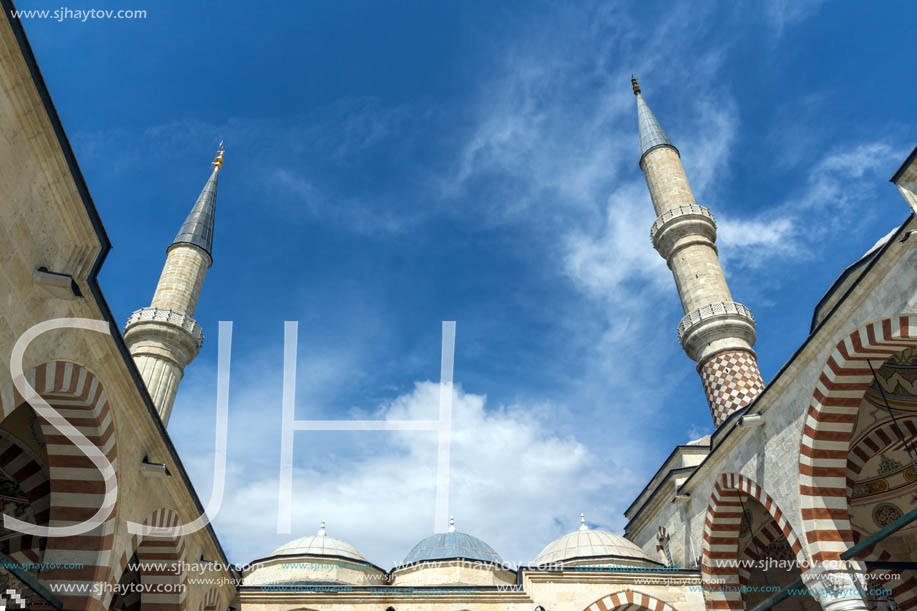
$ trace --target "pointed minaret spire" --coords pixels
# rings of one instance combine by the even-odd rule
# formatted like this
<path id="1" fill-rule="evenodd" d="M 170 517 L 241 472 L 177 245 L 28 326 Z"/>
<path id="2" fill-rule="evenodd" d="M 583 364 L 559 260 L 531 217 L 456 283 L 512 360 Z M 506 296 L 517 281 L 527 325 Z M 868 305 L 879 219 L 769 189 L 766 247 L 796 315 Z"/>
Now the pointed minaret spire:
<path id="1" fill-rule="evenodd" d="M 218 172 L 222 168 L 224 151 L 221 142 L 210 176 L 178 234 L 167 250 L 166 261 L 150 307 L 135 311 L 130 317 L 125 328 L 124 338 L 163 423 L 167 425 L 184 368 L 198 355 L 203 339 L 202 329 L 193 317 L 206 273 L 212 263 L 212 247 Z"/>
<path id="2" fill-rule="evenodd" d="M 212 163 L 213 170 L 192 209 L 173 241 L 172 245 L 183 244 L 191 244 L 197 246 L 209 255 L 213 254 L 212 249 L 218 174 L 222 166 L 224 150 L 221 144 L 216 157 Z"/>
<path id="3" fill-rule="evenodd" d="M 636 78 L 632 76 L 632 84 L 634 93 L 637 99 L 638 127 L 640 142 L 640 148 L 641 160 L 651 150 L 657 147 L 664 146 L 670 147 L 677 152 L 677 150 L 648 106 L 642 97 L 640 88 Z"/>
<path id="4" fill-rule="evenodd" d="M 751 403 L 764 388 L 753 348 L 756 337 L 755 322 L 750 310 L 733 300 L 719 262 L 715 243 L 716 223 L 710 210 L 696 203 L 681 162 L 680 155 L 645 102 L 636 79 L 631 80 L 636 99 L 641 153 L 639 164 L 645 176 L 657 217 L 651 229 L 651 239 L 655 248 L 666 261 L 673 274 L 685 314 L 678 327 L 678 336 L 686 352 L 696 363 L 716 426 L 720 425 L 734 412 Z"/>

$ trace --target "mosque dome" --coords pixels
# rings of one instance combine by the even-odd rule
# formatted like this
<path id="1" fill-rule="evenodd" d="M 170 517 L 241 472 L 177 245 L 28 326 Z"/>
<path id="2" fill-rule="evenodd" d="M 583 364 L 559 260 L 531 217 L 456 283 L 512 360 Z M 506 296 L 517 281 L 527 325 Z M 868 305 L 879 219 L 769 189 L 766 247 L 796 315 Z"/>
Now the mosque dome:
<path id="1" fill-rule="evenodd" d="M 419 542 L 392 573 L 393 585 L 401 587 L 438 586 L 484 586 L 488 587 L 510 585 L 516 582 L 515 572 L 503 566 L 503 561 L 497 552 L 485 542 L 469 534 L 455 531 L 454 519 L 450 519 L 448 532 L 430 536 Z"/>
<path id="2" fill-rule="evenodd" d="M 316 535 L 303 537 L 292 541 L 276 549 L 268 556 L 255 561 L 242 571 L 245 585 L 285 584 L 336 584 L 363 585 L 369 582 L 384 583 L 386 572 L 368 561 L 354 546 L 326 534 L 325 521 Z M 291 558 L 295 558 L 296 562 L 291 562 Z"/>
<path id="3" fill-rule="evenodd" d="M 632 558 L 642 561 L 651 561 L 639 546 L 625 538 L 607 531 L 596 529 L 590 529 L 586 524 L 584 517 L 581 513 L 581 525 L 579 529 L 557 539 L 546 546 L 538 555 L 532 564 L 536 566 L 547 565 L 581 558 L 608 557 Z"/>
<path id="4" fill-rule="evenodd" d="M 502 564 L 502 560 L 498 553 L 485 542 L 471 535 L 455 531 L 454 520 L 450 520 L 449 532 L 431 535 L 418 543 L 404 559 L 403 565 L 411 564 L 428 561 L 458 558 L 498 564 Z"/>
<path id="5" fill-rule="evenodd" d="M 366 558 L 352 545 L 343 541 L 326 535 L 325 523 L 322 521 L 322 526 L 316 535 L 302 537 L 289 542 L 273 551 L 271 556 L 290 555 L 321 556 L 330 556 L 341 557 L 366 562 Z"/>

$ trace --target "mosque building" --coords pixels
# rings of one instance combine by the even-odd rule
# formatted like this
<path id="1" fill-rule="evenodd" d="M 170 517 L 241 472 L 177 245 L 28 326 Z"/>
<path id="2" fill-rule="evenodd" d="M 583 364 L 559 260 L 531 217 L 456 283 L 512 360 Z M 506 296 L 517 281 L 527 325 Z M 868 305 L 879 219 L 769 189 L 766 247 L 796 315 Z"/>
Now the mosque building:
<path id="1" fill-rule="evenodd" d="M 213 258 L 218 179 L 225 161 L 220 147 L 192 209 L 170 245 L 150 305 L 133 312 L 124 326 L 114 319 L 96 280 L 110 245 L 23 30 L 5 0 L 0 1 L 0 182 L 0 292 L 7 306 L 0 324 L 0 347 L 12 356 L 10 369 L 0 368 L 0 492 L 5 514 L 33 527 L 22 529 L 5 520 L 0 531 L 0 608 L 234 611 L 649 611 L 753 610 L 895 611 L 917 608 L 917 237 L 917 148 L 890 179 L 906 201 L 903 221 L 842 272 L 815 308 L 810 332 L 771 381 L 762 379 L 754 348 L 758 330 L 750 307 L 734 299 L 719 262 L 715 213 L 695 200 L 678 150 L 652 112 L 635 78 L 637 154 L 656 215 L 647 244 L 667 262 L 685 313 L 675 333 L 699 374 L 715 428 L 712 435 L 675 447 L 627 510 L 624 535 L 592 527 L 585 516 L 572 514 L 569 534 L 550 542 L 524 567 L 509 563 L 460 519 L 412 546 L 398 565 L 385 570 L 359 552 L 359 542 L 339 539 L 334 521 L 259 558 L 246 559 L 244 570 L 230 563 L 210 525 L 185 535 L 169 529 L 195 520 L 205 512 L 166 430 L 180 382 L 204 341 L 194 312 Z M 187 568 L 193 564 L 210 566 L 207 582 Z M 80 532 L 50 537 L 60 529 L 85 525 Z"/>

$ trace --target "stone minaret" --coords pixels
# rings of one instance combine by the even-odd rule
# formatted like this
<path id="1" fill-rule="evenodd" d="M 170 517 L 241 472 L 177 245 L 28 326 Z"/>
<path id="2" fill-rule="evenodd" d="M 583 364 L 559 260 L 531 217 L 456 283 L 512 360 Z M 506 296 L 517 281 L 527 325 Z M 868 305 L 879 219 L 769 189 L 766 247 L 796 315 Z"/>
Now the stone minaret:
<path id="1" fill-rule="evenodd" d="M 212 263 L 211 255 L 218 174 L 224 161 L 222 145 L 213 163 L 213 170 L 195 204 L 168 250 L 165 264 L 150 306 L 134 312 L 127 321 L 124 338 L 163 422 L 167 426 L 179 383 L 183 376 L 184 368 L 198 355 L 203 339 L 202 329 L 193 317 L 205 276 Z"/>
<path id="2" fill-rule="evenodd" d="M 716 244 L 716 222 L 710 210 L 696 203 L 680 160 L 680 155 L 645 102 L 635 78 L 631 80 L 636 97 L 641 153 L 639 165 L 645 176 L 657 217 L 650 234 L 654 247 L 666 261 L 673 274 L 685 314 L 678 327 L 678 337 L 687 354 L 696 361 L 716 427 L 720 425 L 735 411 L 749 404 L 764 388 L 753 348 L 756 338 L 754 317 L 748 308 L 733 300 L 718 259 Z"/>

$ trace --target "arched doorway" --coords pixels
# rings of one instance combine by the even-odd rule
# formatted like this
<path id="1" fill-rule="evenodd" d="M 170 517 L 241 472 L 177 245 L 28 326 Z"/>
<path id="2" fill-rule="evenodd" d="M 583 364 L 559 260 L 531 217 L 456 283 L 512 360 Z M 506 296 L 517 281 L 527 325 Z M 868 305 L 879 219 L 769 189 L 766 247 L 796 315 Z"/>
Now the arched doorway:
<path id="1" fill-rule="evenodd" d="M 38 366 L 25 374 L 26 382 L 71 425 L 78 428 L 88 441 L 100 449 L 117 470 L 117 452 L 113 416 L 102 383 L 84 367 L 70 362 L 56 361 Z M 93 516 L 103 504 L 106 484 L 101 473 L 76 445 L 38 414 L 37 421 L 45 447 L 48 477 L 47 525 L 53 527 L 79 523 Z M 38 576 L 42 584 L 72 584 L 86 593 L 61 592 L 59 598 L 67 609 L 101 609 L 101 594 L 92 584 L 109 582 L 109 569 L 107 559 L 112 543 L 112 532 L 117 506 L 107 521 L 89 532 L 73 537 L 47 537 L 38 543 L 42 561 L 57 566 L 43 569 Z M 18 429 L 17 418 L 25 419 L 32 409 L 12 383 L 0 392 L 0 426 L 9 420 L 9 430 Z M 0 469 L 7 468 L 16 471 L 15 462 L 0 462 Z M 45 509 L 39 508 L 34 516 L 36 524 L 43 519 Z M 24 439 L 24 433 L 12 436 L 20 440 Z M 79 562 L 75 561 L 74 550 L 79 552 Z"/>
<path id="2" fill-rule="evenodd" d="M 800 453 L 800 492 L 805 535 L 814 559 L 820 562 L 836 560 L 855 543 L 874 534 L 917 507 L 917 464 L 912 462 L 917 450 L 917 317 L 902 315 L 875 322 L 856 330 L 837 344 L 820 376 L 810 403 Z M 860 561 L 912 562 L 917 543 L 917 524 L 910 524 L 852 559 Z M 910 572 L 890 569 L 901 578 L 871 580 L 870 587 L 891 590 L 891 596 L 873 591 L 867 598 L 868 608 L 887 608 L 890 596 L 901 609 L 917 609 L 917 581 Z"/>
<path id="3" fill-rule="evenodd" d="M 800 542 L 776 502 L 753 481 L 737 473 L 725 473 L 720 476 L 713 489 L 705 518 L 702 551 L 701 571 L 705 597 L 710 608 L 739 610 L 752 608 L 799 579 L 809 561 Z M 787 600 L 773 608 L 778 611 L 820 611 L 817 601 L 807 595 L 799 595 Z"/>
<path id="4" fill-rule="evenodd" d="M 0 423 L 0 501 L 2 513 L 26 522 L 43 526 L 48 526 L 50 510 L 50 484 L 46 445 L 37 416 L 28 404 L 23 404 Z M 42 560 L 47 539 L 7 529 L 0 524 L 0 551 L 21 565 L 38 565 Z M 30 568 L 28 572 L 37 578 L 38 568 Z"/>
<path id="5" fill-rule="evenodd" d="M 186 609 L 187 584 L 184 541 L 183 537 L 161 537 L 134 535 L 132 539 L 132 549 L 123 554 L 117 582 L 119 587 L 107 606 L 116 611 L 143 611 L 150 608 L 159 611 L 177 611 Z M 178 514 L 170 509 L 163 508 L 155 511 L 143 521 L 144 525 L 156 527 L 175 527 L 182 523 Z M 127 553 L 132 555 L 127 559 Z"/>

